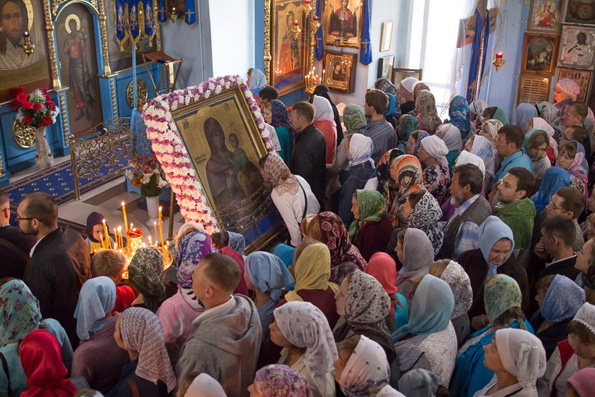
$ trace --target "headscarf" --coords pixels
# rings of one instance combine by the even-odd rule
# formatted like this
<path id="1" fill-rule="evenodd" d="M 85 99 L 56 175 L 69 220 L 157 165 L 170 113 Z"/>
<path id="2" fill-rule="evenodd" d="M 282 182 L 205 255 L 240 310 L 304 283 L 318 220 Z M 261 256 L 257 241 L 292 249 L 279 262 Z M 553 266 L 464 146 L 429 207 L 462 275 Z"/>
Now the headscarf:
<path id="1" fill-rule="evenodd" d="M 205 233 L 198 231 L 193 231 L 181 238 L 178 244 L 177 254 L 175 260 L 175 264 L 177 268 L 177 274 L 178 284 L 183 288 L 191 288 L 192 284 L 192 274 L 195 268 L 203 257 L 210 253 L 212 249 L 212 245 L 210 237 Z M 229 237 L 231 243 L 231 234 Z"/>
<path id="2" fill-rule="evenodd" d="M 460 132 L 462 139 L 466 139 L 469 134 L 471 130 L 470 115 L 470 111 L 469 106 L 467 100 L 462 96 L 458 95 L 453 98 L 450 104 L 449 109 L 449 113 L 450 123 L 458 128 Z"/>
<path id="3" fill-rule="evenodd" d="M 355 332 L 360 334 L 366 331 L 376 333 L 384 331 L 388 331 L 386 327 L 385 320 L 390 312 L 391 301 L 388 295 L 380 283 L 374 277 L 356 269 L 349 282 L 347 294 L 345 298 L 345 319 Z"/>
<path id="4" fill-rule="evenodd" d="M 453 293 L 450 286 L 444 281 L 431 275 L 427 274 L 423 278 L 415 291 L 411 305 L 408 324 L 403 326 L 393 333 L 392 337 L 395 343 L 410 334 L 417 335 L 428 335 L 442 331 L 449 326 L 451 317 L 455 304 Z"/>
<path id="5" fill-rule="evenodd" d="M 448 161 L 446 157 L 449 151 L 444 141 L 437 136 L 434 135 L 426 137 L 421 140 L 421 144 L 428 153 L 431 156 L 437 160 L 446 167 L 448 167 Z"/>
<path id="6" fill-rule="evenodd" d="M 518 284 L 512 277 L 504 274 L 498 274 L 487 278 L 484 289 L 484 304 L 486 309 L 486 313 L 489 318 L 491 325 L 506 311 L 514 307 L 521 308 L 522 298 L 522 293 Z"/>
<path id="7" fill-rule="evenodd" d="M 291 396 L 310 397 L 311 395 L 308 382 L 305 376 L 288 366 L 279 364 L 272 364 L 259 369 L 256 373 L 253 385 L 257 385 L 263 397 L 280 397 Z"/>
<path id="8" fill-rule="evenodd" d="M 438 377 L 433 373 L 427 370 L 420 368 L 415 368 L 403 374 L 398 383 L 398 390 L 408 397 L 433 397 L 436 395 L 439 384 Z"/>
<path id="9" fill-rule="evenodd" d="M 371 257 L 366 270 L 366 273 L 374 277 L 382 286 L 389 295 L 392 295 L 398 292 L 398 287 L 395 285 L 397 277 L 397 268 L 394 259 L 386 253 L 382 252 L 376 252 Z"/>
<path id="10" fill-rule="evenodd" d="M 315 110 L 314 115 L 314 121 L 323 121 L 321 120 L 331 121 L 335 126 L 334 116 L 331 104 L 326 98 L 316 95 L 314 95 L 312 104 Z"/>
<path id="11" fill-rule="evenodd" d="M 353 219 L 349 228 L 349 239 L 354 240 L 358 235 L 359 230 L 366 222 L 379 222 L 386 212 L 386 205 L 381 193 L 377 191 L 357 189 L 355 194 L 356 194 L 357 203 L 359 211 L 359 219 Z"/>
<path id="12" fill-rule="evenodd" d="M 585 184 L 586 187 L 588 183 L 588 171 L 589 173 L 588 164 L 586 158 L 585 150 L 584 146 L 577 141 L 573 140 L 568 143 L 574 144 L 576 147 L 576 154 L 567 171 L 571 177 L 571 179 L 574 178 L 582 180 Z M 559 167 L 559 157 L 555 165 Z"/>
<path id="13" fill-rule="evenodd" d="M 66 397 L 74 395 L 77 391 L 76 387 L 68 378 L 68 371 L 63 363 L 60 343 L 55 336 L 46 330 L 38 329 L 30 332 L 23 340 L 20 345 L 19 352 L 21 364 L 24 372 L 27 378 L 27 389 L 20 395 L 25 397 L 46 396 Z"/>
<path id="14" fill-rule="evenodd" d="M 295 248 L 285 244 L 278 244 L 273 251 L 273 254 L 281 259 L 284 264 L 288 268 L 293 265 L 293 259 L 295 251 Z"/>
<path id="15" fill-rule="evenodd" d="M 267 80 L 264 74 L 261 70 L 254 68 L 252 68 L 252 70 L 250 74 L 250 84 L 249 88 L 252 90 L 257 90 L 259 91 L 266 86 L 267 82 Z"/>
<path id="16" fill-rule="evenodd" d="M 293 128 L 289 118 L 289 111 L 283 102 L 277 99 L 271 100 L 272 121 L 271 125 L 276 128 L 283 127 L 287 128 L 291 133 L 293 130 Z M 293 131 L 292 135 L 295 133 Z"/>
<path id="17" fill-rule="evenodd" d="M 578 321 L 589 329 L 591 333 L 595 334 L 595 305 L 588 303 L 590 302 L 585 302 L 582 306 L 578 311 L 573 319 L 574 321 Z"/>
<path id="18" fill-rule="evenodd" d="M 343 129 L 341 123 L 341 118 L 338 109 L 329 95 L 330 91 L 329 87 L 323 84 L 319 84 L 314 90 L 313 94 L 324 98 L 328 100 L 331 106 L 333 111 L 333 115 L 337 131 L 337 145 L 339 145 L 342 140 L 344 136 Z"/>
<path id="19" fill-rule="evenodd" d="M 430 91 L 422 90 L 417 95 L 415 101 L 415 111 L 416 111 L 418 120 L 420 120 L 420 127 L 432 134 L 436 131 L 436 129 L 442 122 L 438 116 L 434 96 Z"/>
<path id="20" fill-rule="evenodd" d="M 495 155 L 493 146 L 491 142 L 486 138 L 480 135 L 475 135 L 471 149 L 471 153 L 476 155 L 480 157 L 483 161 L 486 172 L 493 177 L 495 174 Z"/>
<path id="21" fill-rule="evenodd" d="M 128 266 L 129 278 L 129 283 L 133 286 L 143 295 L 145 307 L 155 313 L 166 296 L 165 286 L 162 280 L 161 276 L 163 269 L 163 255 L 156 249 L 152 247 L 142 247 L 136 251 Z"/>
<path id="22" fill-rule="evenodd" d="M 455 307 L 452 313 L 451 319 L 454 319 L 468 312 L 472 305 L 473 301 L 473 294 L 470 279 L 463 267 L 455 261 L 451 260 L 443 272 L 440 278 L 449 285 L 455 298 Z"/>
<path id="23" fill-rule="evenodd" d="M 482 173 L 485 178 L 486 169 L 485 168 L 485 164 L 482 158 L 475 154 L 469 152 L 464 149 L 459 155 L 455 161 L 455 167 L 465 164 L 472 164 L 478 167 Z"/>
<path id="24" fill-rule="evenodd" d="M 93 242 L 97 243 L 101 242 L 97 240 L 93 237 L 93 227 L 96 225 L 103 225 L 103 221 L 105 218 L 101 213 L 97 212 L 92 212 L 87 218 L 86 231 L 88 238 Z M 110 229 L 106 222 L 106 226 Z"/>
<path id="25" fill-rule="evenodd" d="M 326 374 L 332 370 L 334 361 L 338 360 L 338 355 L 332 332 L 325 316 L 316 306 L 308 302 L 288 302 L 282 306 L 275 309 L 273 313 L 275 321 L 284 337 L 294 346 L 306 349 L 302 357 L 306 367 L 318 390 L 325 390 Z"/>
<path id="26" fill-rule="evenodd" d="M 559 80 L 555 87 L 566 93 L 572 101 L 576 101 L 577 98 L 581 91 L 581 90 L 577 83 L 574 80 L 567 78 Z"/>
<path id="27" fill-rule="evenodd" d="M 421 230 L 414 228 L 407 228 L 404 236 L 403 245 L 403 266 L 400 271 L 398 276 L 396 285 L 399 286 L 404 282 L 417 276 L 427 274 L 429 267 L 434 263 L 434 249 L 426 233 Z"/>
<path id="28" fill-rule="evenodd" d="M 416 157 L 418 157 L 418 152 L 421 145 L 421 141 L 426 137 L 430 136 L 430 135 L 427 131 L 421 130 L 420 130 L 418 134 L 416 142 L 414 148 L 414 154 L 412 154 Z"/>
<path id="29" fill-rule="evenodd" d="M 42 318 L 37 298 L 31 292 L 28 286 L 21 280 L 13 279 L 0 286 L 0 320 L 2 325 L 0 328 L 0 347 L 8 344 L 8 343 L 21 341 L 30 332 L 39 328 Z"/>
<path id="30" fill-rule="evenodd" d="M 417 78 L 413 77 L 407 77 L 401 81 L 400 84 L 407 92 L 412 93 L 413 93 L 413 85 L 419 81 Z"/>
<path id="31" fill-rule="evenodd" d="M 318 216 L 321 231 L 324 235 L 326 239 L 326 245 L 330 251 L 331 265 L 332 269 L 345 262 L 352 262 L 356 264 L 360 270 L 365 270 L 367 263 L 363 257 L 357 252 L 350 252 L 352 245 L 349 238 L 349 234 L 347 229 L 340 218 L 334 212 L 321 212 Z"/>
<path id="32" fill-rule="evenodd" d="M 505 370 L 515 377 L 523 388 L 528 388 L 535 389 L 536 385 L 536 381 L 544 375 L 546 368 L 546 352 L 539 338 L 527 331 L 519 329 L 507 328 L 496 331 L 494 336 L 499 357 Z"/>
<path id="33" fill-rule="evenodd" d="M 469 105 L 470 112 L 474 114 L 479 115 L 481 116 L 486 108 L 490 106 L 488 104 L 485 100 L 478 99 L 474 101 Z"/>
<path id="34" fill-rule="evenodd" d="M 224 390 L 217 380 L 216 380 L 209 375 L 205 373 L 201 373 L 194 379 L 188 388 L 183 397 L 227 397 L 227 396 Z"/>
<path id="35" fill-rule="evenodd" d="M 355 397 L 376 395 L 375 391 L 389 384 L 390 368 L 384 349 L 377 343 L 367 337 L 362 335 L 357 345 L 348 360 L 338 382 L 344 395 L 348 397 Z"/>
<path id="36" fill-rule="evenodd" d="M 417 118 L 409 114 L 406 114 L 401 116 L 399 120 L 400 125 L 400 129 L 398 133 L 398 139 L 399 143 L 407 144 L 407 143 L 412 132 L 420 129 L 420 125 Z"/>
<path id="37" fill-rule="evenodd" d="M 294 196 L 299 190 L 299 184 L 297 178 L 292 174 L 282 158 L 275 153 L 269 153 L 265 161 L 262 171 L 263 179 L 268 182 L 277 193 L 281 196 L 287 193 Z"/>
<path id="38" fill-rule="evenodd" d="M 147 309 L 133 307 L 125 310 L 120 316 L 120 335 L 126 348 L 138 352 L 138 362 L 135 372 L 137 376 L 156 384 L 159 379 L 166 384 L 168 393 L 172 391 L 176 384 L 176 377 L 170 363 L 168 354 L 165 348 L 163 332 L 161 324 L 156 315 Z"/>
<path id="39" fill-rule="evenodd" d="M 437 225 L 443 213 L 439 204 L 432 194 L 426 191 L 425 193 L 412 210 L 408 218 L 408 227 L 419 229 L 426 233 L 433 247 L 434 255 L 437 255 L 443 243 L 444 233 Z"/>
<path id="40" fill-rule="evenodd" d="M 418 158 L 412 155 L 401 155 L 392 161 L 390 168 L 397 177 L 396 181 L 399 187 L 400 194 L 403 195 L 422 188 L 423 180 L 423 171 Z"/>
<path id="41" fill-rule="evenodd" d="M 329 279 L 331 274 L 330 265 L 330 256 L 329 249 L 323 243 L 317 243 L 308 246 L 302 251 L 293 268 L 293 272 L 295 280 L 295 289 L 286 294 L 285 299 L 288 301 L 304 301 L 297 292 L 301 290 L 309 290 L 316 289 L 325 290 L 330 287 L 334 292 L 338 292 L 338 286 L 333 283 L 329 283 Z"/>
<path id="42" fill-rule="evenodd" d="M 351 138 L 349 144 L 349 154 L 348 158 L 350 168 L 360 164 L 368 162 L 373 166 L 375 166 L 374 160 L 371 157 L 372 153 L 374 150 L 374 145 L 372 139 L 362 134 L 354 134 Z"/>
<path id="43" fill-rule="evenodd" d="M 539 117 L 545 120 L 551 127 L 555 127 L 559 125 L 560 113 L 559 109 L 554 105 L 548 102 L 539 102 L 536 106 L 538 111 Z"/>
<path id="44" fill-rule="evenodd" d="M 552 196 L 554 195 L 556 191 L 563 187 L 568 187 L 570 184 L 570 180 L 569 173 L 564 169 L 557 167 L 553 167 L 546 170 L 542 179 L 538 192 L 534 194 L 531 198 L 535 206 L 536 211 L 540 211 L 548 205 Z"/>
<path id="45" fill-rule="evenodd" d="M 578 286 L 574 281 L 563 275 L 557 274 L 551 283 L 545 295 L 540 311 L 543 318 L 552 324 L 557 323 L 575 316 L 577 312 L 584 303 L 586 298 L 584 289 Z"/>
<path id="46" fill-rule="evenodd" d="M 575 390 L 579 397 L 588 397 L 592 394 L 595 389 L 595 368 L 588 367 L 580 370 L 573 374 L 567 381 L 570 386 Z"/>
<path id="47" fill-rule="evenodd" d="M 502 108 L 498 107 L 495 112 L 493 118 L 494 119 L 501 121 L 503 125 L 507 125 L 509 124 L 509 120 L 506 113 Z"/>
<path id="48" fill-rule="evenodd" d="M 384 114 L 384 117 L 387 117 L 393 114 L 397 111 L 397 101 L 396 97 L 392 94 L 390 93 L 386 93 L 389 100 L 389 104 L 387 108 L 387 110 Z"/>
<path id="49" fill-rule="evenodd" d="M 345 108 L 343 112 L 343 122 L 348 134 L 357 134 L 355 133 L 363 134 L 366 126 L 366 122 L 365 113 L 363 109 L 359 106 L 354 104 L 348 104 Z"/>
<path id="50" fill-rule="evenodd" d="M 245 272 L 252 285 L 259 288 L 262 292 L 269 293 L 272 300 L 276 302 L 280 300 L 282 296 L 282 288 L 286 287 L 294 283 L 294 280 L 287 268 L 280 258 L 270 253 L 261 251 L 257 251 L 248 255 L 245 259 Z"/>
<path id="51" fill-rule="evenodd" d="M 487 218 L 479 227 L 477 231 L 480 238 L 479 244 L 481 252 L 489 268 L 487 276 L 495 275 L 497 272 L 497 265 L 495 265 L 489 261 L 491 251 L 494 245 L 501 239 L 508 239 L 511 243 L 511 247 L 509 253 L 504 262 L 507 262 L 513 252 L 515 244 L 513 233 L 509 226 L 497 217 L 492 215 Z"/>
<path id="52" fill-rule="evenodd" d="M 527 121 L 534 118 L 538 116 L 538 112 L 536 107 L 532 104 L 528 103 L 522 103 L 517 106 L 515 114 L 515 120 L 514 124 L 522 129 L 523 134 L 527 134 Z"/>
<path id="53" fill-rule="evenodd" d="M 242 234 L 229 231 L 227 231 L 229 240 L 229 244 L 228 242 L 229 247 L 241 255 L 244 255 L 244 252 L 246 244 L 244 236 Z"/>
<path id="54" fill-rule="evenodd" d="M 115 306 L 116 298 L 116 286 L 113 280 L 108 277 L 102 276 L 88 279 L 81 288 L 76 308 L 74 314 L 74 318 L 77 319 L 77 335 L 81 341 L 90 339 L 89 332 L 97 332 L 105 325 L 108 319 L 106 316 L 110 315 Z"/>
<path id="55" fill-rule="evenodd" d="M 496 139 L 497 141 L 498 134 L 498 130 L 503 127 L 504 124 L 499 120 L 493 119 L 487 119 L 482 125 L 482 129 L 484 125 L 485 126 L 486 126 L 489 133 L 495 141 Z"/>
<path id="56" fill-rule="evenodd" d="M 395 96 L 395 97 L 399 97 L 399 93 L 398 89 L 390 80 L 386 79 L 380 79 L 377 83 L 377 88 L 387 94 L 391 94 Z"/>
<path id="57" fill-rule="evenodd" d="M 395 148 L 396 149 L 391 149 L 384 154 L 378 162 L 377 171 L 378 189 L 383 195 L 387 204 L 387 208 L 391 208 L 392 204 L 398 195 L 399 190 L 395 181 L 391 178 L 390 169 L 392 162 L 397 158 L 403 154 L 402 150 Z M 408 116 L 405 115 L 401 117 Z"/>
<path id="58" fill-rule="evenodd" d="M 537 118 L 533 118 L 533 130 L 539 129 L 545 131 L 549 139 L 549 145 L 553 150 L 555 158 L 558 156 L 558 142 L 554 139 L 555 129 L 545 120 L 539 117 L 535 117 Z M 530 129 L 527 134 L 532 131 Z"/>
<path id="59" fill-rule="evenodd" d="M 460 151 L 463 146 L 461 132 L 457 126 L 453 124 L 447 123 L 439 127 L 438 136 L 443 140 L 447 147 L 449 151 Z"/>

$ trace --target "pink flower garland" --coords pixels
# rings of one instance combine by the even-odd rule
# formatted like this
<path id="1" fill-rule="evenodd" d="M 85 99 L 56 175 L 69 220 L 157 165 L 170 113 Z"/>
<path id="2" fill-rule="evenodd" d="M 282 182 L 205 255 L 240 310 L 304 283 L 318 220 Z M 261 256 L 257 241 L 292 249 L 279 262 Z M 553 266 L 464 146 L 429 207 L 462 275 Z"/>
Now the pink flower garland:
<path id="1" fill-rule="evenodd" d="M 166 175 L 167 180 L 175 193 L 177 201 L 186 222 L 196 222 L 203 225 L 207 233 L 217 232 L 219 229 L 210 209 L 201 184 L 188 153 L 172 117 L 172 112 L 179 108 L 220 93 L 226 89 L 239 86 L 244 94 L 248 105 L 254 116 L 264 142 L 269 152 L 274 150 L 269 134 L 265 128 L 265 122 L 249 88 L 239 75 L 212 78 L 198 85 L 159 96 L 145 105 L 142 115 L 146 126 L 147 137 L 151 140 L 153 149 Z"/>

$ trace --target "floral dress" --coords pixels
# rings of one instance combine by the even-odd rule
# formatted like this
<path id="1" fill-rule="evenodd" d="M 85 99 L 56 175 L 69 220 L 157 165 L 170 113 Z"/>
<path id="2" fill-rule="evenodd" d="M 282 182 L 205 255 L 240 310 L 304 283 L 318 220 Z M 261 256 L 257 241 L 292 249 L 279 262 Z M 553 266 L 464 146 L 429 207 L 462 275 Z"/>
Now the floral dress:
<path id="1" fill-rule="evenodd" d="M 427 191 L 431 193 L 441 205 L 448 192 L 448 187 L 450 183 L 450 176 L 448 167 L 442 164 L 428 167 L 423 171 L 423 184 Z"/>

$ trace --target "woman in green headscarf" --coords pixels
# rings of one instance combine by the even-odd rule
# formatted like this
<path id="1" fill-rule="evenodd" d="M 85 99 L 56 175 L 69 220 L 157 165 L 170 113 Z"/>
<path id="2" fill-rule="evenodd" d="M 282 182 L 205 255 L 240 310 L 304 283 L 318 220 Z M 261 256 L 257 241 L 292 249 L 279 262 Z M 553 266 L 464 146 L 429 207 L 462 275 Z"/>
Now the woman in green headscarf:
<path id="1" fill-rule="evenodd" d="M 420 125 L 417 118 L 409 114 L 405 114 L 400 117 L 397 128 L 398 141 L 397 148 L 401 149 L 404 152 L 406 152 L 406 148 L 409 141 L 409 138 L 412 132 L 420 129 Z"/>
<path id="2" fill-rule="evenodd" d="M 366 123 L 365 114 L 364 110 L 360 106 L 353 104 L 348 104 L 345 108 L 343 114 L 343 123 L 346 129 L 347 134 L 361 133 L 363 134 L 365 129 Z"/>
<path id="3" fill-rule="evenodd" d="M 507 115 L 505 111 L 501 108 L 497 107 L 489 107 L 484 110 L 484 111 L 482 115 L 483 119 L 486 120 L 491 119 L 495 119 L 501 121 L 503 125 L 507 125 L 509 124 L 509 120 Z"/>
<path id="4" fill-rule="evenodd" d="M 384 252 L 393 229 L 390 219 L 386 213 L 386 203 L 384 198 L 381 193 L 377 191 L 358 189 L 353 196 L 352 203 L 352 211 L 354 218 L 349 227 L 349 236 L 354 245 L 359 249 L 362 256 L 368 261 L 375 252 Z"/>

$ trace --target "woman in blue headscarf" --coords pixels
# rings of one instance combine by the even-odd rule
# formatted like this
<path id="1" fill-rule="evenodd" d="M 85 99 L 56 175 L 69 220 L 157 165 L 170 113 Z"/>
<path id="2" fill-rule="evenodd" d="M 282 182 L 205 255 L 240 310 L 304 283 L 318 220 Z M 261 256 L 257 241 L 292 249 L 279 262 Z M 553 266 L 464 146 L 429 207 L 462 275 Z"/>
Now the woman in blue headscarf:
<path id="1" fill-rule="evenodd" d="M 74 315 L 77 320 L 77 335 L 82 342 L 74 353 L 72 369 L 72 377 L 83 376 L 88 382 L 91 387 L 103 393 L 107 392 L 118 383 L 123 367 L 130 361 L 127 352 L 119 348 L 114 338 L 115 326 L 119 313 L 112 314 L 116 299 L 116 286 L 113 280 L 107 277 L 102 276 L 88 279 L 82 286 Z M 109 357 L 109 360 L 97 360 L 98 356 Z"/>
<path id="2" fill-rule="evenodd" d="M 247 84 L 248 82 L 249 87 L 253 94 L 258 94 L 267 84 L 267 80 L 264 74 L 261 70 L 254 68 L 250 68 L 248 71 L 248 79 Z"/>
<path id="3" fill-rule="evenodd" d="M 531 326 L 525 318 L 521 309 L 522 294 L 518 284 L 513 278 L 503 274 L 498 274 L 486 280 L 485 287 L 484 302 L 487 310 L 488 320 L 485 327 L 472 334 L 465 344 L 459 350 L 455 368 L 449 390 L 453 396 L 471 397 L 489 383 L 495 373 L 484 365 L 484 347 L 491 344 L 496 330 L 507 328 L 523 329 L 533 333 Z"/>
<path id="4" fill-rule="evenodd" d="M 505 274 L 515 279 L 523 292 L 524 299 L 523 301 L 524 307 L 528 307 L 529 299 L 528 279 L 525 269 L 517 261 L 513 253 L 515 245 L 512 229 L 496 216 L 489 216 L 479 227 L 477 231 L 480 237 L 479 242 L 480 248 L 464 252 L 458 259 L 459 264 L 464 268 L 470 279 L 473 293 L 473 303 L 468 313 L 473 329 L 479 329 L 487 324 L 486 309 L 484 305 L 484 283 L 487 278 L 496 274 Z"/>
<path id="5" fill-rule="evenodd" d="M 546 170 L 542 179 L 538 192 L 531 196 L 531 200 L 534 202 L 535 208 L 538 213 L 539 218 L 539 212 L 545 209 L 554 193 L 561 188 L 570 186 L 570 177 L 567 171 L 559 167 L 553 167 Z"/>
<path id="6" fill-rule="evenodd" d="M 520 127 L 523 133 L 526 134 L 528 130 L 527 126 L 527 122 L 538 116 L 538 111 L 535 105 L 528 103 L 522 103 L 517 106 L 515 114 L 515 119 L 514 124 L 519 127 Z"/>
<path id="7" fill-rule="evenodd" d="M 384 115 L 385 118 L 393 127 L 396 130 L 398 123 L 398 119 L 396 115 L 397 105 L 397 100 L 393 94 L 389 93 L 387 93 L 387 95 L 389 99 L 389 105 L 385 114 Z"/>
<path id="8" fill-rule="evenodd" d="M 425 275 L 417 287 L 410 306 L 409 320 L 407 324 L 395 331 L 392 335 L 399 364 L 399 368 L 401 376 L 408 371 L 417 368 L 425 369 L 433 373 L 437 376 L 440 385 L 448 387 L 456 359 L 457 345 L 456 333 L 450 319 L 455 305 L 454 296 L 450 287 L 445 281 L 431 275 Z"/>
<path id="9" fill-rule="evenodd" d="M 546 171 L 552 166 L 547 155 L 547 151 L 550 145 L 548 136 L 546 132 L 538 128 L 531 128 L 525 136 L 523 147 L 523 152 L 531 158 L 532 162 L 533 171 L 537 179 L 541 181 Z"/>
<path id="10" fill-rule="evenodd" d="M 453 98 L 450 104 L 449 108 L 449 112 L 450 124 L 456 126 L 460 131 L 461 136 L 464 141 L 467 138 L 471 130 L 470 112 L 469 105 L 467 101 L 463 96 L 458 95 Z"/>

